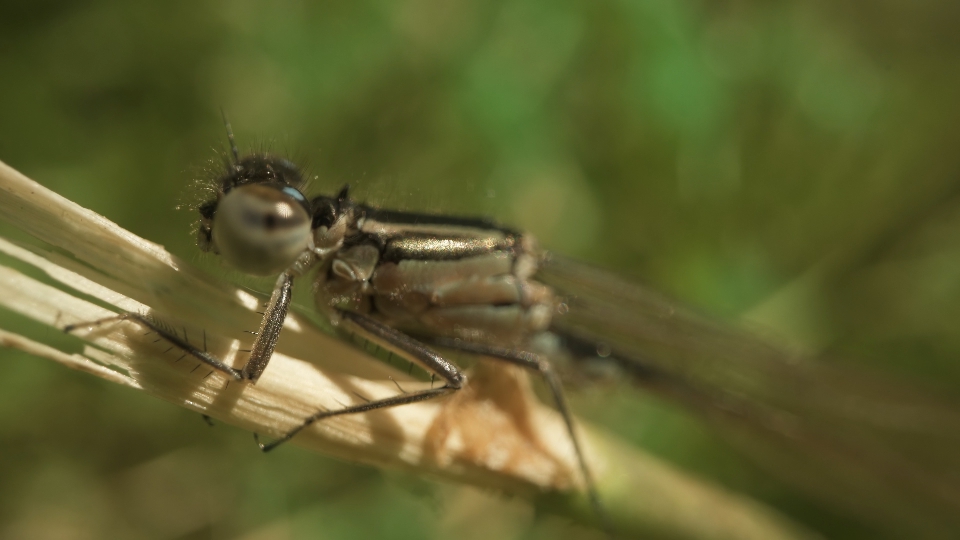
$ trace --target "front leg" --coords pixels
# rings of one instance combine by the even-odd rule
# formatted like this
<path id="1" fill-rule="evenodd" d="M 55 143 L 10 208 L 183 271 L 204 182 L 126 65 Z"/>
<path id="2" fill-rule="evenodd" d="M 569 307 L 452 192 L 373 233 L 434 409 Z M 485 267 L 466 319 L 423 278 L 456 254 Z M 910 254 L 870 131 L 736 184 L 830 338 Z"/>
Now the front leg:
<path id="1" fill-rule="evenodd" d="M 257 381 L 272 357 L 290 302 L 293 283 L 293 276 L 285 272 L 279 276 L 263 317 L 248 360 L 240 370 L 226 364 L 220 359 L 206 351 L 206 346 L 202 349 L 195 346 L 187 340 L 186 335 L 182 338 L 175 332 L 142 314 L 129 312 L 91 322 L 70 324 L 62 329 L 68 333 L 81 326 L 99 326 L 105 323 L 126 320 L 133 320 L 146 327 L 185 353 L 237 380 L 250 380 L 253 384 Z"/>
<path id="2" fill-rule="evenodd" d="M 236 380 L 243 380 L 242 371 L 227 365 L 218 358 L 206 351 L 205 342 L 203 349 L 198 348 L 187 340 L 186 335 L 182 338 L 173 331 L 145 315 L 133 312 L 127 312 L 117 315 L 92 321 L 70 324 L 63 327 L 64 332 L 69 333 L 78 328 L 84 326 L 94 327 L 109 323 L 127 320 L 132 320 L 149 329 L 182 351 L 219 371 L 227 374 Z"/>
<path id="3" fill-rule="evenodd" d="M 293 276 L 285 272 L 278 277 L 274 289 L 263 316 L 258 333 L 252 347 L 250 357 L 242 369 L 243 378 L 255 383 L 267 366 L 276 346 L 287 312 L 292 295 Z"/>

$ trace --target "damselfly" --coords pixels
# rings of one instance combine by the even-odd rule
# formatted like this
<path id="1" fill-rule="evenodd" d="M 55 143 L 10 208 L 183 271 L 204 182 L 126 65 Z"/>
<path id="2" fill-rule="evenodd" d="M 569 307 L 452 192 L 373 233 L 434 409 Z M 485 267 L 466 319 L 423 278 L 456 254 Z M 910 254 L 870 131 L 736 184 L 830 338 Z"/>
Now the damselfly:
<path id="1" fill-rule="evenodd" d="M 351 199 L 347 186 L 334 196 L 319 196 L 309 200 L 302 194 L 303 177 L 295 165 L 286 160 L 259 154 L 241 157 L 230 128 L 226 123 L 233 161 L 217 185 L 216 198 L 201 205 L 197 241 L 201 250 L 217 253 L 233 267 L 260 277 L 279 274 L 246 365 L 237 370 L 204 352 L 197 357 L 238 379 L 256 382 L 268 365 L 288 309 L 294 280 L 313 271 L 317 306 L 334 324 L 382 345 L 443 380 L 441 386 L 315 414 L 277 440 L 259 446 L 267 452 L 315 422 L 338 415 L 359 413 L 439 398 L 460 390 L 467 382 L 462 370 L 431 347 L 470 353 L 507 362 L 541 373 L 565 422 L 593 506 L 599 514 L 599 502 L 559 380 L 547 359 L 527 346 L 534 338 L 550 329 L 552 317 L 562 304 L 550 288 L 532 279 L 543 257 L 532 237 L 483 219 L 470 219 L 392 211 L 371 207 Z M 177 335 L 155 328 L 171 341 L 179 342 Z"/>
<path id="2" fill-rule="evenodd" d="M 564 420 L 594 506 L 599 503 L 556 372 L 559 366 L 586 374 L 615 373 L 698 412 L 744 444 L 744 448 L 814 496 L 860 516 L 914 529 L 955 524 L 960 511 L 956 448 L 960 448 L 960 421 L 952 405 L 909 389 L 802 359 L 747 333 L 698 316 L 652 292 L 604 272 L 539 249 L 531 236 L 487 220 L 385 210 L 353 200 L 346 188 L 335 195 L 308 198 L 302 193 L 303 175 L 292 162 L 262 153 L 242 157 L 229 133 L 231 150 L 226 172 L 216 181 L 214 198 L 199 205 L 198 247 L 217 254 L 240 271 L 261 276 L 279 275 L 246 364 L 238 369 L 143 318 L 137 319 L 201 361 L 239 380 L 255 382 L 267 368 L 289 306 L 294 282 L 312 273 L 317 306 L 334 324 L 389 349 L 440 379 L 439 386 L 314 414 L 280 438 L 260 448 L 269 451 L 312 424 L 333 416 L 358 413 L 448 396 L 469 383 L 444 352 L 462 352 L 526 367 L 542 375 Z"/>
<path id="3" fill-rule="evenodd" d="M 532 279 L 545 256 L 531 236 L 483 219 L 459 218 L 385 210 L 353 201 L 346 186 L 334 196 L 306 197 L 302 192 L 304 181 L 301 171 L 292 162 L 263 153 L 241 156 L 227 122 L 232 159 L 214 187 L 215 197 L 199 206 L 198 248 L 220 255 L 231 267 L 253 276 L 278 276 L 247 361 L 242 368 L 235 368 L 161 324 L 134 312 L 120 316 L 138 321 L 186 353 L 233 378 L 256 383 L 270 362 L 291 302 L 294 281 L 312 273 L 317 305 L 334 326 L 381 346 L 429 372 L 432 381 L 439 378 L 443 384 L 422 390 L 401 393 L 397 396 L 318 412 L 270 444 L 258 443 L 263 451 L 270 451 L 322 419 L 409 404 L 447 396 L 463 388 L 467 380 L 462 370 L 435 349 L 454 351 L 500 360 L 541 374 L 564 420 L 593 509 L 602 516 L 599 501 L 558 376 L 544 354 L 533 345 L 548 338 L 562 341 L 575 336 L 551 333 L 553 315 L 566 308 L 551 288 Z"/>

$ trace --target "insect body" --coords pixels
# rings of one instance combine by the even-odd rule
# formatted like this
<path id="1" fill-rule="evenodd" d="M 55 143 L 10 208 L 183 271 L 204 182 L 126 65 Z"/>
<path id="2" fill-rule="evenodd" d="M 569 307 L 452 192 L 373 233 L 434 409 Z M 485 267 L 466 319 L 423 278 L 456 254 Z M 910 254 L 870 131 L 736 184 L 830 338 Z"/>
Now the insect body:
<path id="1" fill-rule="evenodd" d="M 467 379 L 460 369 L 434 350 L 436 346 L 501 360 L 539 372 L 544 377 L 568 428 L 593 506 L 599 512 L 597 497 L 559 382 L 547 360 L 526 348 L 533 337 L 547 332 L 559 304 L 551 288 L 532 279 L 543 256 L 532 237 L 482 219 L 466 219 L 383 210 L 352 201 L 346 187 L 336 195 L 308 199 L 300 192 L 301 174 L 290 162 L 261 154 L 240 158 L 233 144 L 233 162 L 216 186 L 216 198 L 199 206 L 198 247 L 220 255 L 231 265 L 246 273 L 266 276 L 279 274 L 246 365 L 236 370 L 203 351 L 189 351 L 202 361 L 237 378 L 255 382 L 267 367 L 287 312 L 294 280 L 314 271 L 316 304 L 334 324 L 384 345 L 442 380 L 443 385 L 314 415 L 276 441 L 260 446 L 265 452 L 292 438 L 302 429 L 325 418 L 412 403 L 447 395 L 464 387 Z"/>
<path id="2" fill-rule="evenodd" d="M 198 232 L 198 245 L 205 251 L 220 253 L 232 266 L 257 276 L 284 272 L 291 280 L 318 265 L 321 269 L 316 279 L 317 305 L 334 318 L 339 310 L 362 314 L 411 333 L 499 344 L 518 344 L 531 334 L 547 328 L 556 303 L 550 288 L 531 280 L 539 258 L 533 238 L 480 219 L 461 219 L 381 210 L 351 201 L 346 188 L 334 197 L 320 196 L 308 202 L 292 184 L 300 178 L 291 163 L 257 155 L 238 162 L 235 173 L 224 179 L 217 199 L 201 206 L 202 222 Z"/>

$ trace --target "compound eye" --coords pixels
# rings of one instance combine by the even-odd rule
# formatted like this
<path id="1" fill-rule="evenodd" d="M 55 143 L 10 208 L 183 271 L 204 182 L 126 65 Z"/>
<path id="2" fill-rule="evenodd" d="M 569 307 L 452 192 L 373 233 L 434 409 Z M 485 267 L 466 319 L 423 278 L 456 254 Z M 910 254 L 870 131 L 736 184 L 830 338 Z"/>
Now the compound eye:
<path id="1" fill-rule="evenodd" d="M 232 189 L 219 200 L 212 226 L 212 238 L 220 254 L 229 264 L 246 273 L 263 276 L 278 274 L 291 266 L 304 251 L 308 249 L 311 236 L 311 218 L 304 207 L 291 193 L 273 187 L 256 184 L 251 184 Z"/>

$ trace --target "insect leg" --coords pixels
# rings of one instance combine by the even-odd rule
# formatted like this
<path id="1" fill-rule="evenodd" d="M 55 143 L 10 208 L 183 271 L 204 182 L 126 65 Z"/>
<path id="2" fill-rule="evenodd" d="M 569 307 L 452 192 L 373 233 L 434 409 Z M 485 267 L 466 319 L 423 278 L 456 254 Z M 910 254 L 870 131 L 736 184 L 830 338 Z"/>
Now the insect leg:
<path id="1" fill-rule="evenodd" d="M 447 383 L 441 387 L 405 393 L 393 397 L 371 401 L 362 404 L 341 409 L 321 411 L 305 419 L 301 424 L 278 439 L 266 444 L 260 443 L 259 438 L 254 435 L 262 451 L 267 452 L 288 441 L 304 429 L 317 422 L 330 417 L 360 413 L 429 400 L 450 394 L 462 388 L 467 379 L 456 366 L 419 341 L 406 334 L 364 315 L 337 309 L 337 314 L 341 320 L 349 325 L 350 329 L 370 340 L 381 344 L 443 379 Z"/>
<path id="2" fill-rule="evenodd" d="M 225 364 L 219 359 L 205 350 L 199 349 L 155 321 L 138 313 L 128 312 L 118 315 L 84 323 L 71 324 L 64 327 L 63 331 L 69 333 L 80 326 L 98 326 L 106 323 L 127 320 L 132 320 L 146 327 L 188 354 L 208 365 L 240 381 L 243 372 Z"/>
<path id="3" fill-rule="evenodd" d="M 601 521 L 606 521 L 605 514 L 600 503 L 598 492 L 593 477 L 585 459 L 569 408 L 567 404 L 560 380 L 550 363 L 542 356 L 532 352 L 482 344 L 466 342 L 462 340 L 446 338 L 437 338 L 430 342 L 441 347 L 456 350 L 500 360 L 538 372 L 544 379 L 554 400 L 556 406 L 564 421 L 578 460 L 579 467 L 583 476 L 587 492 L 592 508 Z"/>
<path id="4" fill-rule="evenodd" d="M 241 370 L 227 365 L 214 355 L 206 351 L 205 338 L 203 349 L 197 348 L 184 338 L 180 337 L 177 333 L 141 314 L 129 312 L 90 322 L 67 325 L 63 330 L 68 333 L 81 326 L 98 326 L 109 322 L 125 320 L 133 320 L 146 327 L 188 354 L 206 364 L 239 380 L 247 379 L 255 383 L 266 367 L 274 351 L 290 302 L 294 276 L 284 273 L 279 277 L 264 314 L 259 331 L 253 345 L 250 357 Z"/>
<path id="5" fill-rule="evenodd" d="M 292 296 L 293 276 L 285 272 L 278 277 L 276 284 L 264 313 L 249 359 L 242 369 L 242 377 L 255 383 L 259 378 L 266 367 L 273 353 L 283 325 Z"/>

